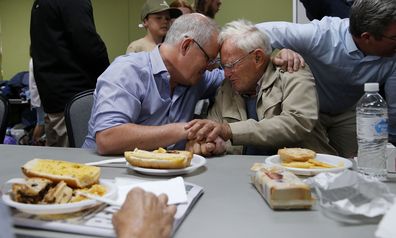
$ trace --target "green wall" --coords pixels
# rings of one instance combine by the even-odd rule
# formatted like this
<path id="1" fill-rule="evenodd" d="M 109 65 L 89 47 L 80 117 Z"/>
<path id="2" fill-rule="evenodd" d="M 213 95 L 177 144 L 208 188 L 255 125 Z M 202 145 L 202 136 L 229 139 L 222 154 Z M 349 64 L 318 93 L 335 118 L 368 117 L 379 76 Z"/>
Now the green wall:
<path id="1" fill-rule="evenodd" d="M 28 70 L 30 36 L 29 38 L 30 11 L 34 0 L 0 0 L 0 48 L 2 45 L 2 57 L 0 57 L 1 67 L 3 71 L 3 79 L 9 79 L 18 72 Z M 93 4 L 94 14 L 97 30 L 106 44 L 111 62 L 116 57 L 124 53 L 129 43 L 145 35 L 145 30 L 137 27 L 140 22 L 140 10 L 145 0 L 91 0 Z M 292 21 L 292 0 L 251 0 L 247 1 L 235 0 L 223 0 L 220 12 L 216 16 L 216 20 L 220 26 L 232 20 L 243 18 L 255 22 L 277 20 Z"/>
<path id="2" fill-rule="evenodd" d="M 3 79 L 8 79 L 17 72 L 23 71 L 28 69 L 29 55 L 29 34 L 30 10 L 31 0 L 0 0 L 0 14 L 1 32 L 0 46 L 2 46 L 2 61 Z"/>

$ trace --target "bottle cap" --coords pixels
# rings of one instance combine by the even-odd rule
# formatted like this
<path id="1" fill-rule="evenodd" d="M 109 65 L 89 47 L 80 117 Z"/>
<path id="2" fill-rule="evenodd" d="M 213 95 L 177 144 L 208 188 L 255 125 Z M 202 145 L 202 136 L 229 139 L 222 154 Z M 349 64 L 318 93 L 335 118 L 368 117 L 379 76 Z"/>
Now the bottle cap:
<path id="1" fill-rule="evenodd" d="M 378 92 L 379 90 L 379 84 L 377 83 L 365 83 L 364 87 L 364 91 L 367 92 Z"/>

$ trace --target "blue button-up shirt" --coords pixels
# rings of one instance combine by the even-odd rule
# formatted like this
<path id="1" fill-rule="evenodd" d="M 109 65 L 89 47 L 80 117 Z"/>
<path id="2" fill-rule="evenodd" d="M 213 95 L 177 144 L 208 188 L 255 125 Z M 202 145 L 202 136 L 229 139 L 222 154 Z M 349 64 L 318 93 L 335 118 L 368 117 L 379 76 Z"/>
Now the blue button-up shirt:
<path id="1" fill-rule="evenodd" d="M 98 79 L 97 85 L 94 95 L 94 104 L 92 110 L 92 114 L 89 123 L 89 131 L 83 147 L 88 148 L 96 148 L 95 137 L 96 133 L 103 130 L 127 123 L 131 123 L 143 125 L 162 125 L 171 123 L 184 122 L 190 121 L 193 116 L 195 106 L 198 100 L 214 96 L 224 77 L 222 71 L 217 69 L 210 72 L 208 71 L 204 74 L 202 79 L 197 85 L 191 86 L 185 86 L 179 85 L 175 87 L 172 96 L 170 88 L 170 76 L 159 53 L 157 46 L 153 51 L 147 52 L 133 53 L 118 57 Z M 183 142 L 173 147 L 181 150 L 184 144 Z"/>
<path id="2" fill-rule="evenodd" d="M 308 24 L 295 24 L 284 22 L 276 22 L 262 23 L 255 26 L 264 31 L 270 36 L 272 48 L 288 48 L 300 53 L 308 64 L 315 78 L 320 106 L 320 111 L 325 113 L 334 114 L 342 113 L 354 106 L 364 93 L 364 83 L 369 82 L 379 82 L 380 85 L 384 86 L 386 99 L 388 104 L 389 122 L 389 131 L 391 141 L 396 141 L 396 57 L 365 56 L 356 46 L 349 31 L 349 19 L 343 19 L 332 17 L 325 17 L 320 21 L 315 20 Z"/>

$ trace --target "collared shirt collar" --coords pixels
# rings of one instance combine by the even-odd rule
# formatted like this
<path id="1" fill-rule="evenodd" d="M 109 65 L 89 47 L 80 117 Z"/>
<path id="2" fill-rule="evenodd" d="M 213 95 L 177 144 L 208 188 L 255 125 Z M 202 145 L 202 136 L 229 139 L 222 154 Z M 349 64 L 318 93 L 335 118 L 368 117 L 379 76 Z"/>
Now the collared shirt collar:
<path id="1" fill-rule="evenodd" d="M 273 64 L 270 61 L 267 66 L 266 70 L 258 82 L 256 89 L 258 95 L 261 89 L 262 90 L 271 86 L 276 78 L 277 77 L 271 77 L 271 76 L 273 73 L 272 68 L 274 68 Z"/>
<path id="2" fill-rule="evenodd" d="M 357 46 L 348 28 L 346 35 L 345 36 L 345 46 L 349 55 L 353 55 L 358 54 L 358 55 L 360 58 L 364 58 L 364 60 L 369 61 L 376 60 L 380 58 L 379 56 L 369 55 L 365 55 Z"/>
<path id="3" fill-rule="evenodd" d="M 152 71 L 153 75 L 157 75 L 163 73 L 163 72 L 167 72 L 169 79 L 169 74 L 167 69 L 160 54 L 159 49 L 160 45 L 159 45 L 153 49 L 149 54 L 150 59 L 152 66 Z"/>
<path id="4" fill-rule="evenodd" d="M 349 54 L 354 54 L 352 53 L 357 52 L 363 55 L 364 55 L 358 48 L 355 42 L 354 41 L 352 36 L 349 29 L 345 35 L 345 46 Z"/>

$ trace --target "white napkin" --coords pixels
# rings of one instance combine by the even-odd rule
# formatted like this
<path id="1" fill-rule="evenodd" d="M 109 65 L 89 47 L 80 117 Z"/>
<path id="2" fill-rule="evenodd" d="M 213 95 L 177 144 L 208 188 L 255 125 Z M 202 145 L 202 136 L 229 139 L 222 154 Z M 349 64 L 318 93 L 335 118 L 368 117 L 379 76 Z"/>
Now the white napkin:
<path id="1" fill-rule="evenodd" d="M 172 179 L 159 181 L 149 181 L 136 179 L 117 177 L 116 176 L 115 181 L 118 190 L 118 194 L 116 203 L 121 206 L 124 202 L 129 191 L 135 187 L 139 187 L 148 192 L 151 192 L 158 196 L 163 193 L 168 196 L 168 205 L 183 203 L 187 203 L 187 196 L 185 188 L 184 181 L 182 177 L 177 177 Z"/>
<path id="2" fill-rule="evenodd" d="M 379 238 L 392 238 L 396 237 L 396 228 L 395 224 L 396 216 L 396 203 L 394 203 L 384 216 L 379 225 L 375 234 L 376 237 Z"/>

